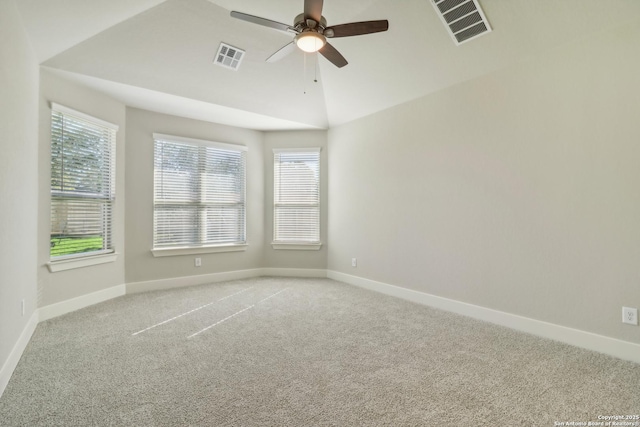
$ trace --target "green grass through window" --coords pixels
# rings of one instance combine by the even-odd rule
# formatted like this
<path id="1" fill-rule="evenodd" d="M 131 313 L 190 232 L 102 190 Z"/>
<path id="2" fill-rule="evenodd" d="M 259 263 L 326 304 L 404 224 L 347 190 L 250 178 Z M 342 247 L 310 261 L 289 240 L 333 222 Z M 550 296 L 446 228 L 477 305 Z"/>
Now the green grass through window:
<path id="1" fill-rule="evenodd" d="M 50 245 L 51 247 L 50 252 L 50 256 L 53 257 L 90 252 L 99 251 L 103 249 L 103 238 L 100 236 L 84 236 L 82 237 L 59 237 L 51 238 Z"/>

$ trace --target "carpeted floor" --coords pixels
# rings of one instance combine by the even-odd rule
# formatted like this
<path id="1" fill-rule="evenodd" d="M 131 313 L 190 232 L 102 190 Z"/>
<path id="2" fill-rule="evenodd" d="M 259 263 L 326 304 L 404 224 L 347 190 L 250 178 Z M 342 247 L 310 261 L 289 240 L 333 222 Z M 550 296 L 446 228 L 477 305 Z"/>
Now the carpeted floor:
<path id="1" fill-rule="evenodd" d="M 553 426 L 557 423 L 598 421 L 599 416 L 640 414 L 640 365 L 399 300 L 326 279 L 261 278 L 127 296 L 41 323 L 38 327 L 0 401 L 0 426 L 487 426 Z"/>

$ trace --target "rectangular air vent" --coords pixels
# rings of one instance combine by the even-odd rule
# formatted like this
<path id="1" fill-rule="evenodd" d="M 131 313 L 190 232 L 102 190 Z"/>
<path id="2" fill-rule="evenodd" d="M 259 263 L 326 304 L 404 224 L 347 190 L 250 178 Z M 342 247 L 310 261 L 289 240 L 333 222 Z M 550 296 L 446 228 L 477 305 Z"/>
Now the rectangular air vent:
<path id="1" fill-rule="evenodd" d="M 453 39 L 455 44 L 459 45 L 487 33 L 492 30 L 477 0 L 431 0 L 437 12 Z"/>
<path id="2" fill-rule="evenodd" d="M 215 59 L 214 61 L 216 64 L 229 69 L 237 70 L 239 67 L 244 57 L 245 51 L 229 45 L 221 43 Z"/>

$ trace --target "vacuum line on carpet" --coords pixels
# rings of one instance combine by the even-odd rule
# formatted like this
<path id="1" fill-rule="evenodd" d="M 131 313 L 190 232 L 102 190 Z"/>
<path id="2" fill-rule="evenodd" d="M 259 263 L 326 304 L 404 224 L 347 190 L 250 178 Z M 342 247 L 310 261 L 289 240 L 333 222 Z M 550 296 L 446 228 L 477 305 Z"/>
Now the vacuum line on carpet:
<path id="1" fill-rule="evenodd" d="M 235 313 L 234 314 L 223 319 L 214 324 L 207 327 L 187 337 L 187 338 L 191 338 L 211 328 L 216 326 L 225 321 L 230 319 L 243 312 L 248 310 L 265 301 L 285 291 L 290 288 L 285 288 L 257 302 L 257 303 Z"/>
<path id="2" fill-rule="evenodd" d="M 240 291 L 220 299 L 207 304 L 201 306 L 187 312 L 183 313 L 179 315 L 156 324 L 132 334 L 134 336 L 170 322 L 205 308 L 213 304 L 224 300 L 237 295 L 246 291 L 253 288 L 253 287 L 246 288 Z"/>
<path id="3" fill-rule="evenodd" d="M 257 303 L 255 304 L 259 304 L 281 293 L 285 291 L 290 288 L 285 288 L 261 300 Z"/>
<path id="4" fill-rule="evenodd" d="M 191 338 L 200 334 L 236 316 L 256 306 L 252 305 L 231 315 L 195 333 L 187 337 L 187 338 Z"/>

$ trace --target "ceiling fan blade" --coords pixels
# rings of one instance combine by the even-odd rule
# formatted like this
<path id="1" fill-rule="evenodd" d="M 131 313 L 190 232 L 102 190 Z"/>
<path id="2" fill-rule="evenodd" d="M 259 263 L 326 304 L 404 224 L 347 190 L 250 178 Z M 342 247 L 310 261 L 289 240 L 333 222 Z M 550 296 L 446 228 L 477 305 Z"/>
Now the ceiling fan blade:
<path id="1" fill-rule="evenodd" d="M 323 55 L 323 56 L 335 65 L 340 68 L 344 67 L 348 64 L 347 60 L 330 44 L 326 43 L 324 47 L 318 51 Z"/>
<path id="2" fill-rule="evenodd" d="M 231 17 L 235 18 L 256 24 L 264 26 L 278 30 L 288 32 L 295 32 L 295 30 L 289 25 L 270 20 L 264 18 L 258 17 L 240 12 L 232 11 L 231 13 Z"/>
<path id="3" fill-rule="evenodd" d="M 304 17 L 312 19 L 317 22 L 321 22 L 323 5 L 323 0 L 305 0 L 304 5 Z"/>
<path id="4" fill-rule="evenodd" d="M 324 34 L 327 37 L 332 38 L 354 36 L 374 33 L 387 31 L 389 27 L 388 20 L 378 20 L 376 21 L 369 21 L 350 23 L 332 26 L 325 29 Z"/>
<path id="5" fill-rule="evenodd" d="M 272 63 L 278 61 L 283 58 L 287 56 L 297 49 L 294 40 L 277 51 L 268 58 L 267 58 L 266 62 Z"/>

